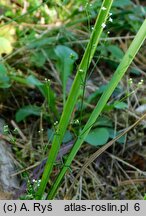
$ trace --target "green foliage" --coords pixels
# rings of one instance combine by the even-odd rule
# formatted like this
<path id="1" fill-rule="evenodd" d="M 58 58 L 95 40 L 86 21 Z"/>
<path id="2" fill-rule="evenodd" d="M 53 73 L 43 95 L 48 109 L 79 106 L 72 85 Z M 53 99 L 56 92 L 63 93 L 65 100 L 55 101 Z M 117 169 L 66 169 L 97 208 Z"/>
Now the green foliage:
<path id="1" fill-rule="evenodd" d="M 118 101 L 114 102 L 114 108 L 119 109 L 123 109 L 128 108 L 128 105 L 124 102 L 123 102 Z"/>
<path id="2" fill-rule="evenodd" d="M 25 106 L 21 108 L 16 112 L 16 116 L 14 117 L 16 117 L 16 121 L 19 122 L 23 120 L 25 120 L 25 118 L 31 115 L 40 116 L 40 115 L 42 108 L 34 105 L 28 105 L 26 106 Z"/>
<path id="3" fill-rule="evenodd" d="M 121 133 L 123 131 L 119 131 L 117 132 L 112 128 L 108 128 L 109 133 L 109 137 L 112 139 L 113 139 Z M 126 135 L 123 136 L 116 141 L 120 144 L 124 144 L 126 140 Z"/>
<path id="4" fill-rule="evenodd" d="M 67 130 L 64 136 L 64 138 L 62 142 L 65 143 L 66 143 L 72 140 L 73 138 L 73 137 L 72 133 L 68 130 Z M 47 132 L 49 142 L 52 142 L 55 131 L 54 129 L 48 129 Z"/>
<path id="5" fill-rule="evenodd" d="M 123 7 L 131 5 L 132 1 L 131 3 L 131 0 L 122 0 L 122 5 L 120 0 L 116 0 L 115 2 L 114 0 L 113 7 L 118 7 L 125 8 Z"/>
<path id="6" fill-rule="evenodd" d="M 108 48 L 107 49 L 112 55 L 112 57 L 118 60 L 121 60 L 123 58 L 124 54 L 122 50 L 118 47 L 115 45 L 110 45 L 106 47 Z"/>
<path id="7" fill-rule="evenodd" d="M 10 81 L 10 80 L 7 74 L 7 70 L 5 66 L 3 65 L 5 64 L 0 64 L 0 88 L 9 88 L 11 86 Z"/>
<path id="8" fill-rule="evenodd" d="M 12 48 L 13 49 L 11 44 L 9 40 L 4 37 L 0 37 L 0 56 L 3 54 L 9 54 L 12 52 Z"/>
<path id="9" fill-rule="evenodd" d="M 32 54 L 34 55 L 32 55 L 30 60 L 32 64 L 36 64 L 34 65 L 38 67 L 43 67 L 46 61 L 46 59 L 44 55 L 43 56 L 41 51 L 40 53 L 39 51 L 35 53 Z"/>
<path id="10" fill-rule="evenodd" d="M 37 78 L 32 75 L 28 76 L 26 80 L 28 84 L 33 85 L 38 88 L 44 97 L 47 102 L 48 108 L 51 109 L 58 117 L 58 113 L 56 109 L 55 99 L 56 99 L 55 93 L 52 90 L 50 84 L 50 80 L 46 78 L 45 79 L 44 83 L 43 83 L 37 79 Z"/>
<path id="11" fill-rule="evenodd" d="M 21 199 L 19 200 L 34 200 L 35 198 L 35 194 L 37 190 L 40 185 L 40 181 L 42 180 L 37 180 L 33 179 L 32 182 L 28 179 L 27 180 L 27 193 L 19 198 Z"/>
<path id="12" fill-rule="evenodd" d="M 43 37 L 39 38 L 35 38 L 34 34 L 32 39 L 31 37 L 31 39 L 27 45 L 27 48 L 30 49 L 38 49 L 45 48 L 47 46 L 51 45 L 51 44 L 56 42 L 56 38 L 54 37 L 48 37 L 50 38 Z M 50 47 L 49 48 L 50 50 Z M 52 53 L 52 50 L 51 51 Z"/>
<path id="13" fill-rule="evenodd" d="M 65 104 L 66 93 L 66 89 L 67 81 L 69 76 L 72 72 L 73 70 L 73 66 L 74 62 L 78 59 L 78 57 L 77 53 L 68 47 L 62 45 L 58 45 L 55 49 L 55 53 L 57 57 L 57 61 L 56 66 L 59 72 L 60 72 L 61 82 L 62 80 L 63 92 L 63 96 L 64 102 Z"/>
<path id="14" fill-rule="evenodd" d="M 111 119 L 105 116 L 100 117 L 102 116 L 100 116 L 95 123 L 94 126 L 99 126 L 97 127 L 101 126 L 108 127 L 113 127 L 113 123 Z"/>
<path id="15" fill-rule="evenodd" d="M 97 128 L 95 129 L 90 131 L 86 138 L 85 139 L 86 142 L 92 145 L 98 147 L 96 146 L 101 146 L 103 145 L 108 141 L 109 137 L 109 132 L 107 128 Z"/>

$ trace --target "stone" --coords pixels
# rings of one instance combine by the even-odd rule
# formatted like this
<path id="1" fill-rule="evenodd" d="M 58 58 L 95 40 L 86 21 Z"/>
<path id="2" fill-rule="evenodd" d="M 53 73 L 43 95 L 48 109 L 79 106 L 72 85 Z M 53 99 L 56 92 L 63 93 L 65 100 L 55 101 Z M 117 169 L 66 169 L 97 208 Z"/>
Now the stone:
<path id="1" fill-rule="evenodd" d="M 16 173 L 16 168 L 13 160 L 11 156 L 12 155 L 11 144 L 2 139 L 0 139 L 0 199 L 10 199 L 10 196 L 12 199 L 12 197 L 15 192 L 15 190 L 19 188 L 19 184 L 17 176 L 13 177 L 11 176 L 15 171 Z M 5 120 L 0 119 L 0 135 L 4 134 L 3 133 L 3 129 L 5 124 L 4 121 Z"/>

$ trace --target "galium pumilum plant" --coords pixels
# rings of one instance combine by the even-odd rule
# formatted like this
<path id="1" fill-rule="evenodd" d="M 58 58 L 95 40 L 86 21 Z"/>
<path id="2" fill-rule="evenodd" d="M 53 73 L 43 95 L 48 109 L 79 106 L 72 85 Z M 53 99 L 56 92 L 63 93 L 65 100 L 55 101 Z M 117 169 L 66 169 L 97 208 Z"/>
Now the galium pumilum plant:
<path id="1" fill-rule="evenodd" d="M 49 178 L 52 171 L 53 165 L 56 159 L 62 141 L 68 125 L 74 108 L 80 93 L 80 89 L 84 80 L 86 77 L 86 73 L 91 61 L 93 57 L 98 43 L 104 27 L 103 24 L 105 24 L 109 16 L 109 13 L 113 0 L 104 0 L 99 12 L 96 22 L 91 35 L 90 40 L 88 44 L 80 64 L 70 91 L 61 116 L 58 126 L 54 135 L 54 138 L 52 142 L 52 146 L 50 150 L 48 158 L 43 174 L 41 184 L 36 195 L 36 199 L 41 199 L 45 190 L 45 188 Z"/>
<path id="2" fill-rule="evenodd" d="M 36 194 L 36 199 L 42 199 L 46 186 L 53 168 L 53 165 L 56 159 L 62 141 L 66 130 L 68 125 L 75 105 L 77 101 L 82 83 L 86 77 L 86 73 L 91 61 L 93 57 L 98 43 L 103 30 L 105 26 L 106 21 L 109 17 L 109 12 L 113 2 L 112 0 L 104 0 L 99 12 L 95 25 L 88 44 L 81 62 L 76 75 L 71 89 L 69 94 L 61 116 L 60 121 L 56 130 L 52 144 L 43 174 L 40 186 Z M 146 19 L 142 25 L 134 39 L 129 48 L 125 54 L 118 67 L 111 79 L 106 89 L 103 93 L 96 106 L 90 116 L 87 122 L 81 131 L 74 145 L 71 150 L 70 154 L 68 156 L 62 169 L 58 175 L 54 183 L 50 189 L 48 194 L 47 199 L 53 199 L 62 180 L 71 163 L 75 156 L 95 122 L 102 111 L 108 100 L 116 87 L 120 81 L 130 65 L 146 37 Z"/>
<path id="3" fill-rule="evenodd" d="M 127 70 L 135 56 L 142 44 L 146 37 L 146 20 L 145 20 L 142 25 L 134 39 L 129 48 L 125 54 L 113 76 L 108 85 L 97 104 L 84 127 L 80 133 L 77 140 L 74 145 L 69 155 L 68 156 L 66 161 L 56 180 L 53 185 L 48 194 L 47 198 L 49 199 L 53 199 L 60 184 L 62 179 L 75 156 L 85 139 L 87 135 L 90 131 L 95 122 L 102 111 L 102 110 L 106 104 L 111 95 L 118 84 Z"/>

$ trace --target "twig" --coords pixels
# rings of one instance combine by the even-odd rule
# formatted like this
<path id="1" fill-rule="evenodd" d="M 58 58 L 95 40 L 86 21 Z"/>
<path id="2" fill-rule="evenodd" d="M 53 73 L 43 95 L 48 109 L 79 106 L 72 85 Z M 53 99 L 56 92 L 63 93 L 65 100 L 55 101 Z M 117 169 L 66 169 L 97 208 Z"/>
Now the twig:
<path id="1" fill-rule="evenodd" d="M 24 141 L 26 142 L 27 140 L 26 136 L 25 136 L 19 127 L 16 123 L 16 121 L 15 123 L 12 119 L 11 122 L 11 123 L 15 130 L 16 127 L 17 129 L 17 131 L 23 140 Z"/>
<path id="2" fill-rule="evenodd" d="M 119 186 L 127 185 L 132 184 L 138 184 L 145 183 L 146 181 L 146 179 L 129 179 L 131 180 L 127 180 L 120 182 L 119 181 Z"/>
<path id="3" fill-rule="evenodd" d="M 13 144 L 14 144 L 14 142 L 12 138 L 4 135 L 2 134 L 0 134 L 0 141 L 1 139 Z M 16 141 L 15 140 L 15 145 L 16 145 L 21 148 L 24 148 L 25 146 L 21 144 Z"/>

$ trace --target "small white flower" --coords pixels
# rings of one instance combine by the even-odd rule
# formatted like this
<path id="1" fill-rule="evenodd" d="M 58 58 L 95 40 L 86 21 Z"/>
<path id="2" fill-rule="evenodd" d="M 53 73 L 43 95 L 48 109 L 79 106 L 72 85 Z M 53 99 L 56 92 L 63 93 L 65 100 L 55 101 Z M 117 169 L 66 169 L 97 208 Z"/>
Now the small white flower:
<path id="1" fill-rule="evenodd" d="M 41 36 L 39 34 L 35 34 L 35 37 L 38 38 Z"/>
<path id="2" fill-rule="evenodd" d="M 138 86 L 141 86 L 143 83 L 144 82 L 142 78 L 140 82 L 138 82 Z"/>
<path id="3" fill-rule="evenodd" d="M 100 8 L 105 11 L 107 9 L 104 7 Z"/>
<path id="4" fill-rule="evenodd" d="M 107 34 L 110 34 L 110 31 L 108 31 Z"/>
<path id="5" fill-rule="evenodd" d="M 41 24 L 45 24 L 45 18 L 43 17 L 41 17 L 40 22 Z"/>
<path id="6" fill-rule="evenodd" d="M 48 83 L 50 83 L 50 79 L 45 78 L 45 82 Z"/>
<path id="7" fill-rule="evenodd" d="M 103 22 L 101 26 L 103 27 L 101 28 L 103 28 L 107 27 L 106 26 L 105 22 L 104 24 Z"/>
<path id="8" fill-rule="evenodd" d="M 78 10 L 80 11 L 78 12 L 82 12 L 84 10 L 83 6 L 80 6 Z"/>
<path id="9" fill-rule="evenodd" d="M 113 22 L 113 20 L 110 16 L 109 21 L 109 22 Z"/>
<path id="10" fill-rule="evenodd" d="M 75 124 L 79 124 L 79 120 L 77 118 L 74 122 Z"/>
<path id="11" fill-rule="evenodd" d="M 129 78 L 128 82 L 130 85 L 134 83 L 133 82 L 132 78 Z"/>
<path id="12" fill-rule="evenodd" d="M 109 13 L 109 16 L 113 15 L 111 14 L 113 13 Z"/>
<path id="13" fill-rule="evenodd" d="M 59 121 L 54 122 L 54 126 L 55 126 L 59 123 L 58 122 Z"/>
<path id="14" fill-rule="evenodd" d="M 143 83 L 144 81 L 142 78 L 140 82 Z"/>

